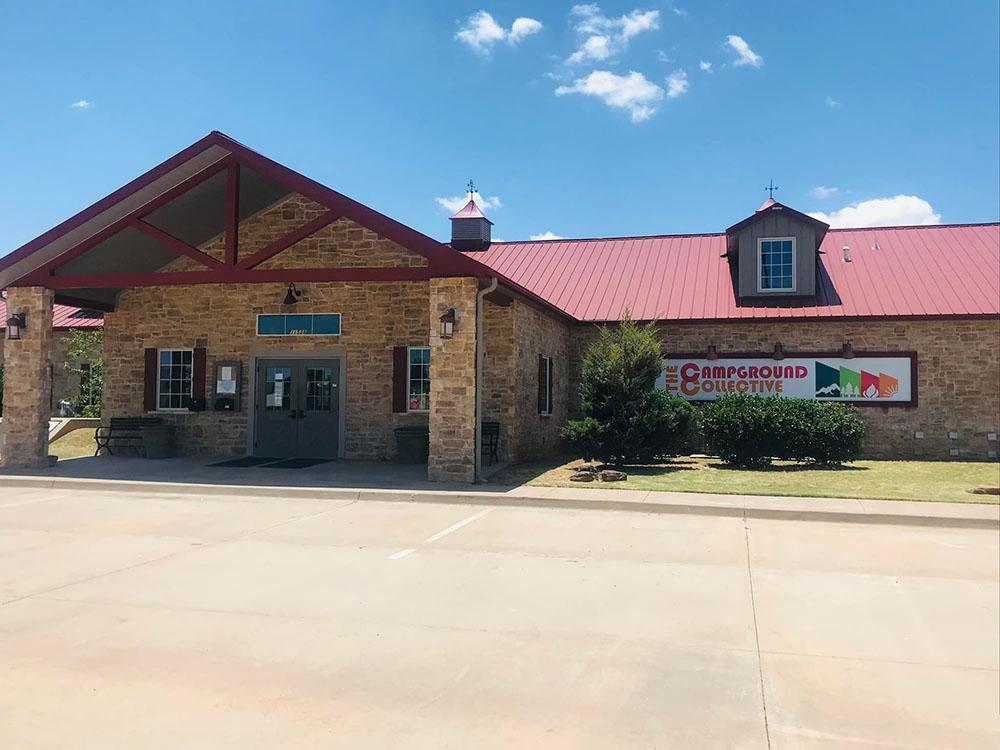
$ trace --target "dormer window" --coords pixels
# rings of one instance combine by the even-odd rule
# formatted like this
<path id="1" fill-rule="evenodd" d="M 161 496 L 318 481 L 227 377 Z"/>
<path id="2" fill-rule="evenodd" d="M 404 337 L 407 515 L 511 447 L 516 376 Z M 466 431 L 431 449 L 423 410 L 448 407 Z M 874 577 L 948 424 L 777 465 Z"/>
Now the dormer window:
<path id="1" fill-rule="evenodd" d="M 796 270 L 795 265 L 796 251 L 794 237 L 779 237 L 775 238 L 758 238 L 758 292 L 781 291 L 788 292 L 795 291 Z"/>

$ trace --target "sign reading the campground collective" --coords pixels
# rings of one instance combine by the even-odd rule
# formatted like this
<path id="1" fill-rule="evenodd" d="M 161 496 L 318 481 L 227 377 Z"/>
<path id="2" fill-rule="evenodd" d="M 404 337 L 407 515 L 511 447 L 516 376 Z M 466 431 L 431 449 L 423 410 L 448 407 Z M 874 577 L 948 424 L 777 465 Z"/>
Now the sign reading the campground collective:
<path id="1" fill-rule="evenodd" d="M 706 401 L 728 393 L 741 393 L 869 404 L 908 405 L 915 401 L 915 361 L 910 354 L 882 356 L 858 356 L 851 358 L 816 356 L 791 356 L 779 361 L 765 356 L 709 359 L 664 358 L 664 369 L 656 385 L 689 400 Z"/>

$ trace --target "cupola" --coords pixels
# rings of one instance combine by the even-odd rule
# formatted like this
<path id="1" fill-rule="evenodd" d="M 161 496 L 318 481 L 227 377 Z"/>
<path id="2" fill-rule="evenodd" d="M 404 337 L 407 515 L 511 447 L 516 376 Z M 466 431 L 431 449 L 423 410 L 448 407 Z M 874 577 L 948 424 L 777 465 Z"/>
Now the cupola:
<path id="1" fill-rule="evenodd" d="M 474 199 L 474 193 L 470 192 L 468 203 L 450 218 L 452 230 L 451 239 L 451 246 L 455 249 L 461 251 L 478 251 L 487 249 L 491 243 L 491 230 L 492 222 L 484 215 Z"/>

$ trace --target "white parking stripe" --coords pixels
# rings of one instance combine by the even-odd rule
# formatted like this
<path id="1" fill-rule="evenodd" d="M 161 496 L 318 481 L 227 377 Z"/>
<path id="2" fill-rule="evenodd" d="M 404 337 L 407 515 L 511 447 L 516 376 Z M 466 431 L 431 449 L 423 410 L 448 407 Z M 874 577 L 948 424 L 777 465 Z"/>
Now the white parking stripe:
<path id="1" fill-rule="evenodd" d="M 421 546 L 433 543 L 491 512 L 495 508 L 489 508 L 462 520 L 431 536 L 424 540 Z M 404 558 L 417 551 L 417 548 L 408 548 L 397 552 L 389 556 L 388 560 L 398 560 Z"/>
<path id="2" fill-rule="evenodd" d="M 423 544 L 430 544 L 482 517 L 491 512 L 495 508 L 489 508 L 454 524 L 451 526 L 427 538 Z"/>

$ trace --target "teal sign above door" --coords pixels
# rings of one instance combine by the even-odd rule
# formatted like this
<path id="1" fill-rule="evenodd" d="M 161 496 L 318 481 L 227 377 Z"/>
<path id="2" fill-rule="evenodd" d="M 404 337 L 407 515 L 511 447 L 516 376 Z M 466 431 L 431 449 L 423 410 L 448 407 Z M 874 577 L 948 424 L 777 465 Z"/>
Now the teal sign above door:
<path id="1" fill-rule="evenodd" d="M 260 314 L 257 318 L 257 336 L 297 336 L 306 335 L 339 336 L 341 329 L 341 316 L 338 312 L 324 314 Z"/>

